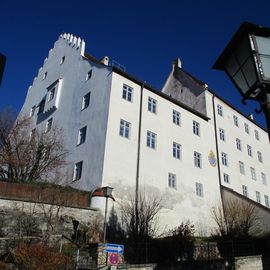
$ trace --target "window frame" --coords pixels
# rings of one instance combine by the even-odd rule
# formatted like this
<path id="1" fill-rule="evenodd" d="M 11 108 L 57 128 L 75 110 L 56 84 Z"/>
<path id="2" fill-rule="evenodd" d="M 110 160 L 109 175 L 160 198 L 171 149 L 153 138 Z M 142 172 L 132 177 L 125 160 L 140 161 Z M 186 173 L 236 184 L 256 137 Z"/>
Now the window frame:
<path id="1" fill-rule="evenodd" d="M 170 173 L 169 171 L 168 176 L 168 187 L 170 188 L 177 189 L 177 181 L 176 174 Z"/>
<path id="2" fill-rule="evenodd" d="M 239 170 L 242 175 L 245 175 L 245 166 L 244 162 L 240 161 L 239 162 Z"/>
<path id="3" fill-rule="evenodd" d="M 244 125 L 245 133 L 250 134 L 249 127 L 250 126 L 246 123 L 244 123 Z"/>
<path id="4" fill-rule="evenodd" d="M 177 159 L 181 160 L 182 156 L 182 148 L 181 144 L 174 142 L 173 143 L 173 157 Z"/>
<path id="5" fill-rule="evenodd" d="M 196 195 L 199 197 L 203 198 L 204 196 L 203 184 L 198 182 L 195 183 L 196 191 Z"/>
<path id="6" fill-rule="evenodd" d="M 235 115 L 233 115 L 234 125 L 237 127 L 239 127 L 239 120 L 237 116 Z"/>
<path id="7" fill-rule="evenodd" d="M 74 164 L 73 178 L 72 182 L 74 182 L 80 180 L 82 176 L 83 162 L 82 160 Z"/>
<path id="8" fill-rule="evenodd" d="M 236 146 L 239 151 L 242 151 L 242 147 L 241 140 L 238 138 L 236 138 Z"/>
<path id="9" fill-rule="evenodd" d="M 266 174 L 262 172 L 261 173 L 261 177 L 262 183 L 263 185 L 267 185 L 267 181 Z"/>
<path id="10" fill-rule="evenodd" d="M 149 96 L 148 97 L 148 111 L 152 113 L 157 114 L 157 100 Z"/>
<path id="11" fill-rule="evenodd" d="M 81 109 L 81 111 L 84 110 L 90 106 L 91 94 L 90 90 L 89 92 L 85 94 L 82 98 Z"/>
<path id="12" fill-rule="evenodd" d="M 224 141 L 225 143 L 225 130 L 221 128 L 219 128 L 219 134 L 220 140 Z"/>
<path id="13" fill-rule="evenodd" d="M 202 168 L 202 154 L 196 151 L 194 151 L 194 166 L 198 168 Z"/>
<path id="14" fill-rule="evenodd" d="M 263 161 L 262 152 L 258 151 L 257 152 L 258 161 L 261 163 L 263 163 Z"/>
<path id="15" fill-rule="evenodd" d="M 258 191 L 256 191 L 256 199 L 257 203 L 260 203 L 261 205 L 261 193 Z"/>
<path id="16" fill-rule="evenodd" d="M 260 141 L 259 131 L 255 129 L 254 131 L 255 139 L 258 141 Z"/>
<path id="17" fill-rule="evenodd" d="M 252 146 L 248 145 L 247 146 L 247 150 L 248 156 L 253 157 L 252 148 Z"/>
<path id="18" fill-rule="evenodd" d="M 227 166 L 229 166 L 228 159 L 228 154 L 224 152 L 221 152 L 221 157 L 222 165 L 229 167 Z"/>
<path id="19" fill-rule="evenodd" d="M 133 88 L 127 85 L 128 84 L 123 84 L 122 91 L 122 99 L 127 100 L 125 101 L 133 102 Z"/>
<path id="20" fill-rule="evenodd" d="M 219 104 L 217 104 L 217 111 L 219 116 L 224 117 L 223 106 Z"/>
<path id="21" fill-rule="evenodd" d="M 86 126 L 82 127 L 81 129 L 79 129 L 77 141 L 77 145 L 81 145 L 82 144 L 86 141 L 87 127 L 88 126 Z"/>
<path id="22" fill-rule="evenodd" d="M 256 181 L 256 171 L 254 167 L 250 167 L 250 169 L 251 179 Z"/>
<path id="23" fill-rule="evenodd" d="M 119 137 L 120 136 L 124 138 L 130 139 L 130 133 L 131 127 L 131 123 L 123 119 L 120 119 L 119 133 Z"/>
<path id="24" fill-rule="evenodd" d="M 246 185 L 242 185 L 242 189 L 243 195 L 244 196 L 248 198 L 249 196 L 248 191 L 248 187 Z"/>
<path id="25" fill-rule="evenodd" d="M 147 133 L 146 146 L 150 148 L 155 150 L 157 147 L 157 134 L 155 134 L 155 133 L 148 130 L 147 129 Z"/>
<path id="26" fill-rule="evenodd" d="M 194 120 L 193 121 L 193 134 L 198 135 L 196 136 L 200 136 L 200 123 Z"/>
<path id="27" fill-rule="evenodd" d="M 181 113 L 173 109 L 172 117 L 173 121 L 174 124 L 178 126 L 181 126 Z"/>
<path id="28" fill-rule="evenodd" d="M 223 174 L 223 181 L 228 184 L 230 184 L 230 176 L 228 174 L 224 173 Z"/>

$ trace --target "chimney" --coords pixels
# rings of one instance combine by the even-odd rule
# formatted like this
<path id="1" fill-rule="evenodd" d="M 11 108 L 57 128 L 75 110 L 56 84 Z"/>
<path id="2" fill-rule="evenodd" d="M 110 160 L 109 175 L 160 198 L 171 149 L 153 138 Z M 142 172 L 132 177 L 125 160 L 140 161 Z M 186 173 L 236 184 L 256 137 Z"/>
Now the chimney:
<path id="1" fill-rule="evenodd" d="M 109 57 L 108 56 L 104 56 L 100 61 L 102 63 L 107 66 L 109 65 Z"/>

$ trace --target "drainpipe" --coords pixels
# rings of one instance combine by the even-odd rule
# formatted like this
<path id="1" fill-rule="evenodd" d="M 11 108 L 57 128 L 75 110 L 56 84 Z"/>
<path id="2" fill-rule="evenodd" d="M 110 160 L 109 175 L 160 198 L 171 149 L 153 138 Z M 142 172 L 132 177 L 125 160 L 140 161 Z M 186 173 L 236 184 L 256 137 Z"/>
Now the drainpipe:
<path id="1" fill-rule="evenodd" d="M 143 95 L 143 91 L 145 83 L 144 81 L 141 86 L 140 92 L 140 98 L 139 117 L 138 136 L 137 161 L 136 174 L 135 200 L 135 224 L 136 232 L 138 232 L 138 211 L 139 193 L 139 178 L 140 160 L 141 141 L 141 131 L 142 113 L 142 109 Z"/>
<path id="2" fill-rule="evenodd" d="M 216 119 L 215 102 L 215 96 L 213 93 L 212 100 L 213 114 L 214 118 L 214 122 L 215 138 L 216 149 L 217 159 L 218 174 L 219 182 L 219 186 L 221 199 L 221 203 L 224 216 L 225 220 L 226 219 L 225 215 L 224 206 L 224 199 L 223 194 L 221 188 L 222 187 L 220 165 L 219 152 L 218 143 L 218 139 L 217 128 Z"/>

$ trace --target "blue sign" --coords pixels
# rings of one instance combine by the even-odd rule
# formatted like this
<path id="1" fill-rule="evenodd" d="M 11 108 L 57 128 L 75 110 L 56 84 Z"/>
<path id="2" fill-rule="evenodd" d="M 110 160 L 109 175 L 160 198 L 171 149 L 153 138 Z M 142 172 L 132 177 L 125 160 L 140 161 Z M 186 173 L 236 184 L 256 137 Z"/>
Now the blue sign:
<path id="1" fill-rule="evenodd" d="M 106 243 L 105 246 L 105 252 L 110 253 L 123 254 L 124 252 L 124 245 L 112 244 Z"/>

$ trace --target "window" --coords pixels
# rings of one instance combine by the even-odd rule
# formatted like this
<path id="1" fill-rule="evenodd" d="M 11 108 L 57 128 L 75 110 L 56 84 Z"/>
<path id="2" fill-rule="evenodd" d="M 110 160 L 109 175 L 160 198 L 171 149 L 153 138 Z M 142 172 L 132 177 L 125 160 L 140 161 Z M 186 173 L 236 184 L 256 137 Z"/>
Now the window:
<path id="1" fill-rule="evenodd" d="M 249 145 L 247 145 L 247 152 L 250 157 L 252 157 L 252 147 Z"/>
<path id="2" fill-rule="evenodd" d="M 132 102 L 133 90 L 134 89 L 124 84 L 123 86 L 122 97 L 124 99 L 128 101 Z"/>
<path id="3" fill-rule="evenodd" d="M 221 128 L 219 130 L 220 140 L 225 141 L 225 130 Z"/>
<path id="4" fill-rule="evenodd" d="M 237 128 L 239 126 L 238 119 L 239 118 L 235 115 L 233 115 L 234 124 Z"/>
<path id="5" fill-rule="evenodd" d="M 243 185 L 242 186 L 243 196 L 248 197 L 248 190 L 247 186 Z"/>
<path id="6" fill-rule="evenodd" d="M 259 135 L 259 134 L 258 130 L 254 130 L 255 138 L 255 139 L 259 141 L 260 140 Z"/>
<path id="7" fill-rule="evenodd" d="M 256 191 L 256 201 L 259 203 L 261 203 L 261 196 L 259 191 Z"/>
<path id="8" fill-rule="evenodd" d="M 43 75 L 42 80 L 43 80 L 47 77 L 47 73 L 46 71 Z"/>
<path id="9" fill-rule="evenodd" d="M 49 132 L 51 130 L 52 124 L 53 119 L 51 118 L 47 121 L 46 125 L 45 132 Z"/>
<path id="10" fill-rule="evenodd" d="M 244 123 L 245 132 L 248 134 L 249 134 L 249 127 L 247 123 Z"/>
<path id="11" fill-rule="evenodd" d="M 147 146 L 153 149 L 156 149 L 156 136 L 158 136 L 154 133 L 153 132 L 147 131 Z"/>
<path id="12" fill-rule="evenodd" d="M 181 116 L 180 112 L 173 110 L 173 123 L 179 126 L 180 126 L 181 120 Z"/>
<path id="13" fill-rule="evenodd" d="M 90 103 L 90 97 L 91 93 L 89 91 L 87 94 L 83 96 L 81 110 L 82 110 L 88 107 Z"/>
<path id="14" fill-rule="evenodd" d="M 245 175 L 245 167 L 243 162 L 241 161 L 239 161 L 239 169 L 241 174 Z"/>
<path id="15" fill-rule="evenodd" d="M 92 76 L 92 69 L 89 71 L 88 72 L 86 76 L 86 81 L 88 81 Z"/>
<path id="16" fill-rule="evenodd" d="M 176 189 L 176 175 L 175 174 L 169 173 L 168 176 L 168 185 L 171 189 L 172 188 Z"/>
<path id="17" fill-rule="evenodd" d="M 238 138 L 236 138 L 236 145 L 238 150 L 242 151 L 241 140 Z"/>
<path id="18" fill-rule="evenodd" d="M 173 157 L 179 159 L 181 159 L 181 145 L 177 143 L 173 142 Z"/>
<path id="19" fill-rule="evenodd" d="M 267 185 L 266 175 L 262 172 L 261 175 L 262 183 L 265 185 Z"/>
<path id="20" fill-rule="evenodd" d="M 55 87 L 51 87 L 53 88 L 48 89 L 48 102 L 52 100 L 53 100 L 53 99 L 55 95 Z"/>
<path id="21" fill-rule="evenodd" d="M 63 56 L 60 61 L 60 65 L 62 65 L 63 64 L 65 60 L 65 56 Z"/>
<path id="22" fill-rule="evenodd" d="M 150 97 L 148 97 L 148 111 L 153 112 L 151 113 L 156 113 L 157 107 L 157 101 L 154 99 Z"/>
<path id="23" fill-rule="evenodd" d="M 269 208 L 269 197 L 266 195 L 264 195 L 265 202 L 265 206 Z"/>
<path id="24" fill-rule="evenodd" d="M 77 141 L 77 145 L 83 144 L 85 142 L 86 138 L 87 126 L 84 127 L 79 130 L 79 132 Z"/>
<path id="25" fill-rule="evenodd" d="M 258 159 L 258 161 L 262 163 L 263 161 L 262 157 L 262 153 L 259 151 L 257 151 Z"/>
<path id="26" fill-rule="evenodd" d="M 224 173 L 223 176 L 224 182 L 229 184 L 230 182 L 230 178 L 228 174 Z"/>
<path id="27" fill-rule="evenodd" d="M 38 114 L 43 113 L 45 105 L 45 99 L 44 99 L 40 102 L 39 107 Z"/>
<path id="28" fill-rule="evenodd" d="M 254 168 L 252 167 L 250 167 L 251 177 L 251 179 L 256 180 L 256 173 Z"/>
<path id="29" fill-rule="evenodd" d="M 221 155 L 222 163 L 224 166 L 228 166 L 228 157 L 226 153 L 222 152 Z"/>
<path id="30" fill-rule="evenodd" d="M 32 117 L 33 116 L 35 112 L 36 106 L 33 106 L 30 111 L 30 115 L 28 116 Z"/>
<path id="31" fill-rule="evenodd" d="M 195 151 L 194 152 L 194 163 L 195 167 L 202 168 L 202 161 L 201 154 Z"/>
<path id="32" fill-rule="evenodd" d="M 200 124 L 198 122 L 194 121 L 193 122 L 193 133 L 196 135 L 200 136 Z"/>
<path id="33" fill-rule="evenodd" d="M 76 181 L 80 179 L 82 174 L 83 161 L 79 161 L 81 162 L 77 162 L 74 167 L 73 180 L 74 181 Z"/>
<path id="34" fill-rule="evenodd" d="M 222 116 L 223 118 L 223 107 L 222 106 L 218 104 L 217 107 L 218 115 Z"/>
<path id="35" fill-rule="evenodd" d="M 203 197 L 203 185 L 200 183 L 196 182 L 196 195 L 200 197 Z"/>
<path id="36" fill-rule="evenodd" d="M 130 128 L 131 124 L 128 122 L 124 120 L 120 119 L 120 124 L 119 135 L 126 138 L 129 138 L 130 134 Z"/>

